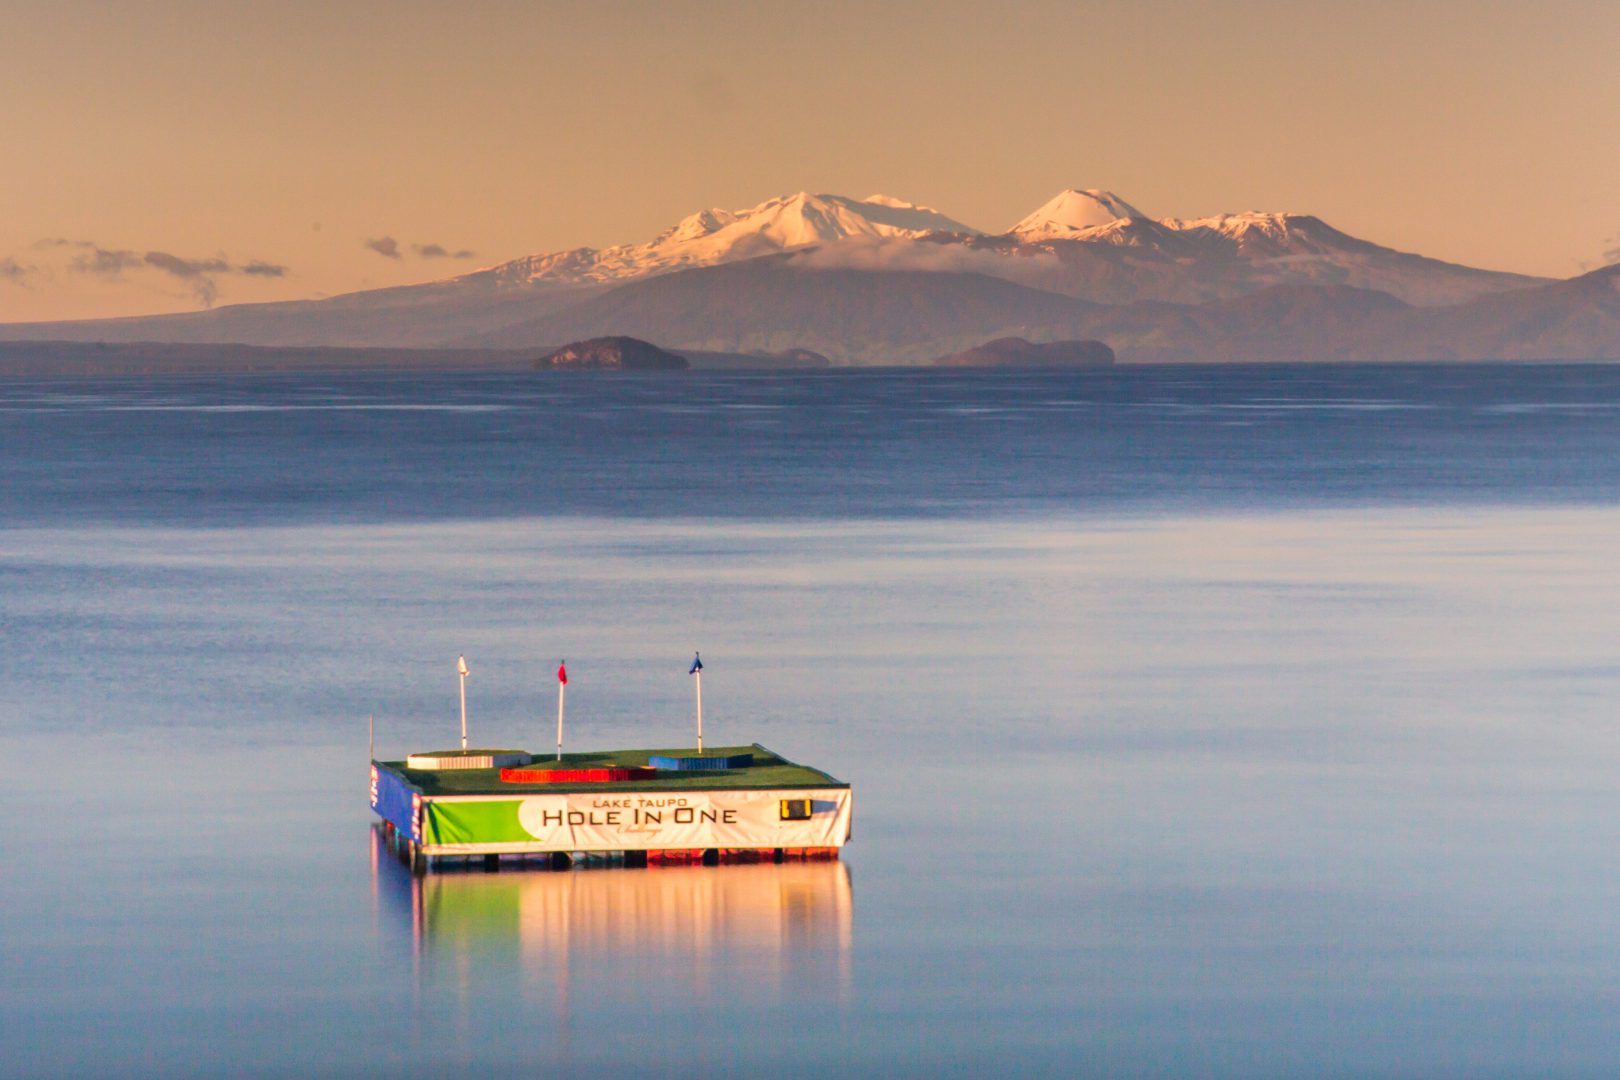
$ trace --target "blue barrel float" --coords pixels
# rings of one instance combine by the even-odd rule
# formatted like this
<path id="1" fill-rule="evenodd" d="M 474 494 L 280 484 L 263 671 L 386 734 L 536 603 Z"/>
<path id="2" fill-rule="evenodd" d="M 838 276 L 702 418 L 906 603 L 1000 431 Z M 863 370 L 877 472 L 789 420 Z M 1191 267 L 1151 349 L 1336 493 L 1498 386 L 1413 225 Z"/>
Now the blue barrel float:
<path id="1" fill-rule="evenodd" d="M 724 756 L 687 756 L 679 757 L 655 755 L 649 757 L 648 763 L 652 768 L 682 771 L 717 771 L 747 768 L 753 765 L 754 755 L 749 753 Z"/>

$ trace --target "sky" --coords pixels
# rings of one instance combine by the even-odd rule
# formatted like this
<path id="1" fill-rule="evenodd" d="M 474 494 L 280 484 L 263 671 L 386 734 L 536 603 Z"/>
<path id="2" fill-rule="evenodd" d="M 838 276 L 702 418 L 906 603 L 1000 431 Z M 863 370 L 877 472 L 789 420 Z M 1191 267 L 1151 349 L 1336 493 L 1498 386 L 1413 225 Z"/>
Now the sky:
<path id="1" fill-rule="evenodd" d="M 1307 211 L 1362 239 L 1470 265 L 1564 278 L 1620 258 L 1620 3 L 1610 1 L 1494 2 L 912 3 L 411 3 L 0 1 L 0 322 L 190 311 L 213 304 L 311 298 L 445 277 L 529 253 L 645 240 L 702 206 L 741 207 L 800 190 L 861 196 L 880 192 L 935 207 L 979 229 L 1002 230 L 1065 187 L 1110 189 L 1150 215 L 1186 217 L 1249 209 Z"/>

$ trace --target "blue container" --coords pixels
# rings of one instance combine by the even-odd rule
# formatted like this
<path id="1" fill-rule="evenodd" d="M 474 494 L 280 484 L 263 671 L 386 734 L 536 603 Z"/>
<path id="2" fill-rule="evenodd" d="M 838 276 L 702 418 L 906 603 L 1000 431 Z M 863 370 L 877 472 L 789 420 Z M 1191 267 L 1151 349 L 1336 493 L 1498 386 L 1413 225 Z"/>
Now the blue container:
<path id="1" fill-rule="evenodd" d="M 373 810 L 381 817 L 392 824 L 405 835 L 420 843 L 419 826 L 415 798 L 420 792 L 407 784 L 390 770 L 380 768 L 373 764 L 372 769 L 372 784 L 371 801 Z"/>
<path id="2" fill-rule="evenodd" d="M 654 768 L 681 771 L 719 771 L 751 767 L 754 759 L 753 754 L 738 754 L 727 756 L 701 757 L 685 757 L 649 756 L 649 765 Z"/>

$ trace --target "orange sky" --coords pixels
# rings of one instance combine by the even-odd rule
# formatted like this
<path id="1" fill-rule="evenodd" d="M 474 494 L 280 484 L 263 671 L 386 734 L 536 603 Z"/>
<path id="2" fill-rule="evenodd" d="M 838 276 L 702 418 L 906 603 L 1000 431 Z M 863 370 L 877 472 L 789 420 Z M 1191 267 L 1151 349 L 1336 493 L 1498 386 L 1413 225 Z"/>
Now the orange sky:
<path id="1" fill-rule="evenodd" d="M 1620 236 L 1620 3 L 1401 3 L 661 4 L 163 3 L 114 5 L 0 1 L 0 322 L 191 310 L 205 303 L 304 298 L 441 277 L 526 253 L 643 240 L 700 206 L 742 207 L 785 192 L 886 193 L 928 204 L 980 228 L 1003 229 L 1064 187 L 1106 187 L 1158 217 L 1250 209 L 1306 210 L 1361 238 L 1473 265 L 1564 277 L 1601 264 Z M 397 259 L 365 245 L 392 237 Z"/>

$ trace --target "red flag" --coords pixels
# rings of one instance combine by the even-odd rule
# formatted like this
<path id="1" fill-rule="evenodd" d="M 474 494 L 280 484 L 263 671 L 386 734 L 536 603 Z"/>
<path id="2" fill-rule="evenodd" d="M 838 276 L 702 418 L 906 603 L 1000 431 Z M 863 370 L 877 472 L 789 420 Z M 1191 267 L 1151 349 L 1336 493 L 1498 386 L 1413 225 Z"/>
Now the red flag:
<path id="1" fill-rule="evenodd" d="M 557 675 L 560 684 L 566 685 L 568 681 L 565 665 L 565 663 L 560 663 L 558 668 Z"/>

